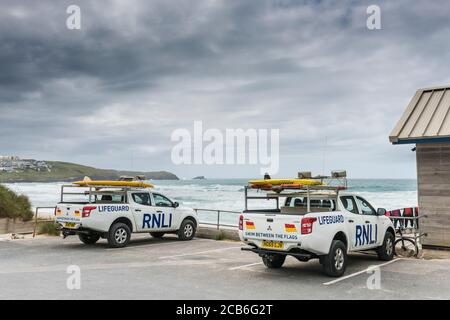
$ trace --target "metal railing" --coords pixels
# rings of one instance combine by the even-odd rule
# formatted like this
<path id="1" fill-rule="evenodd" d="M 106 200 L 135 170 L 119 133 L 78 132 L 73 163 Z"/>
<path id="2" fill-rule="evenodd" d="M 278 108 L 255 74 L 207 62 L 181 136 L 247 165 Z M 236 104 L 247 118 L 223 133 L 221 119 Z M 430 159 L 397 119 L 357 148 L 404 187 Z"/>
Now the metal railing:
<path id="1" fill-rule="evenodd" d="M 56 208 L 57 207 L 36 207 L 35 209 L 34 226 L 33 233 L 33 237 L 35 237 L 37 229 L 37 225 L 40 223 L 52 222 L 55 220 L 53 219 L 38 219 L 38 215 L 40 210 L 47 209 L 53 209 L 55 212 Z M 54 211 L 53 214 L 55 213 Z"/>
<path id="2" fill-rule="evenodd" d="M 217 230 L 221 229 L 219 228 L 221 227 L 225 227 L 238 228 L 238 224 L 233 224 L 235 225 L 225 223 L 221 223 L 221 214 L 223 213 L 236 214 L 240 214 L 243 212 L 225 210 L 209 209 L 198 208 L 194 208 L 194 210 L 197 214 L 200 212 L 205 212 L 215 213 L 216 215 L 216 222 L 214 223 L 206 221 L 198 221 L 201 223 L 199 224 L 216 226 Z"/>

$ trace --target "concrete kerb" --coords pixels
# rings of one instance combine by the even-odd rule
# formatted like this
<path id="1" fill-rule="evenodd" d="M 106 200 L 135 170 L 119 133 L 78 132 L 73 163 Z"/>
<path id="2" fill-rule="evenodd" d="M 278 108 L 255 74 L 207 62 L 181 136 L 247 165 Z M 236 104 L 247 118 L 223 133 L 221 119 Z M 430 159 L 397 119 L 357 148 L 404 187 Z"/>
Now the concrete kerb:
<path id="1" fill-rule="evenodd" d="M 203 225 L 200 224 L 198 229 L 196 233 L 196 237 L 217 240 L 230 240 L 239 241 L 239 237 L 238 230 L 232 228 L 222 227 L 219 229 L 216 228 Z"/>

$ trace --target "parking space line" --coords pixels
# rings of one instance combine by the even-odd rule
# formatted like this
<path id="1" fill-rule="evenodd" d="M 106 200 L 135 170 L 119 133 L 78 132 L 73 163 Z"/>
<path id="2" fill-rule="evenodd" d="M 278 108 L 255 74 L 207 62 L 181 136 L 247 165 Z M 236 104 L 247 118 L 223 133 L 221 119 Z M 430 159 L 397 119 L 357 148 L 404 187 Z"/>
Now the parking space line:
<path id="1" fill-rule="evenodd" d="M 339 278 L 328 282 L 323 283 L 323 285 L 327 285 L 325 286 L 331 285 L 350 278 L 367 272 L 376 268 L 382 267 L 387 265 L 398 261 L 403 260 L 403 258 L 397 258 L 387 262 L 377 265 L 371 266 L 361 271 L 356 272 Z"/>
<path id="2" fill-rule="evenodd" d="M 151 247 L 157 247 L 160 245 L 164 245 L 164 246 L 176 244 L 180 244 L 182 242 L 154 242 L 156 243 L 152 243 L 137 245 L 130 245 L 124 248 L 119 248 L 119 250 L 116 248 L 107 248 L 106 251 L 127 251 L 137 249 L 141 249 Z"/>
<path id="3" fill-rule="evenodd" d="M 134 244 L 134 246 L 132 241 L 128 246 L 124 248 L 120 248 L 120 251 L 129 251 L 127 250 L 137 249 L 151 247 L 161 245 L 183 244 L 185 244 L 188 242 L 184 241 L 180 241 L 174 240 L 176 241 L 164 241 L 152 242 L 144 244 Z M 195 238 L 194 242 L 203 242 L 207 239 L 201 239 Z M 108 248 L 105 250 L 110 251 L 119 251 L 117 248 Z"/>
<path id="4" fill-rule="evenodd" d="M 239 266 L 230 268 L 227 270 L 235 270 L 248 267 L 262 264 L 262 262 L 256 262 L 258 263 L 253 263 Z"/>
<path id="5" fill-rule="evenodd" d="M 233 249 L 241 248 L 243 246 L 233 246 L 235 247 L 230 247 L 215 249 L 203 251 L 198 252 L 181 254 L 168 256 L 159 257 L 159 259 L 173 258 L 187 256 L 203 254 L 213 252 L 218 252 Z"/>

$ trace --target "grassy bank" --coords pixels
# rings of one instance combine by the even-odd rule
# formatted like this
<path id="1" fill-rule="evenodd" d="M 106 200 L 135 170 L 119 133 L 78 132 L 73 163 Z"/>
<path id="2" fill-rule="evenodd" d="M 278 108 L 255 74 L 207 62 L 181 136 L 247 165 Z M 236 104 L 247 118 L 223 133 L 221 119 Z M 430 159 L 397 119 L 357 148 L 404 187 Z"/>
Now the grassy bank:
<path id="1" fill-rule="evenodd" d="M 0 218 L 19 218 L 25 221 L 32 220 L 33 214 L 30 202 L 27 196 L 22 195 L 18 195 L 11 190 L 1 185 L 0 186 Z"/>
<path id="2" fill-rule="evenodd" d="M 23 182 L 44 182 L 67 181 L 71 181 L 82 180 L 86 175 L 93 179 L 108 179 L 115 180 L 124 175 L 134 176 L 137 175 L 144 175 L 146 178 L 156 180 L 178 180 L 177 176 L 167 171 L 145 172 L 126 171 L 103 169 L 99 169 L 92 167 L 66 162 L 49 161 L 45 161 L 52 167 L 51 172 L 39 172 L 31 170 L 16 173 L 0 172 L 0 183 Z"/>

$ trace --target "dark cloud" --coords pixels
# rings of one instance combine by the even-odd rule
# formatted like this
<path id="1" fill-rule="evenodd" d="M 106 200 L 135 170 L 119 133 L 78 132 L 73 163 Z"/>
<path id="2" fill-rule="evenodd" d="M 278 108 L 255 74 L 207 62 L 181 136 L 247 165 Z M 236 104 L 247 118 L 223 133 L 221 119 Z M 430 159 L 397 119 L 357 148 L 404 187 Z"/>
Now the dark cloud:
<path id="1" fill-rule="evenodd" d="M 447 40 L 450 28 L 447 1 L 378 1 L 382 11 L 382 31 L 369 31 L 366 27 L 366 10 L 371 1 L 198 0 L 154 1 L 76 1 L 82 11 L 82 30 L 72 31 L 65 27 L 66 9 L 73 1 L 1 1 L 0 17 L 0 153 L 79 162 L 97 166 L 144 170 L 169 169 L 182 176 L 205 174 L 211 176 L 251 176 L 259 173 L 258 167 L 175 167 L 170 160 L 170 134 L 177 128 L 192 128 L 194 120 L 204 120 L 204 127 L 227 128 L 281 128 L 281 174 L 288 175 L 299 169 L 321 170 L 324 156 L 327 168 L 344 167 L 358 177 L 393 176 L 414 177 L 414 155 L 408 146 L 394 147 L 388 143 L 387 137 L 415 90 L 420 87 L 449 83 L 450 44 Z"/>

